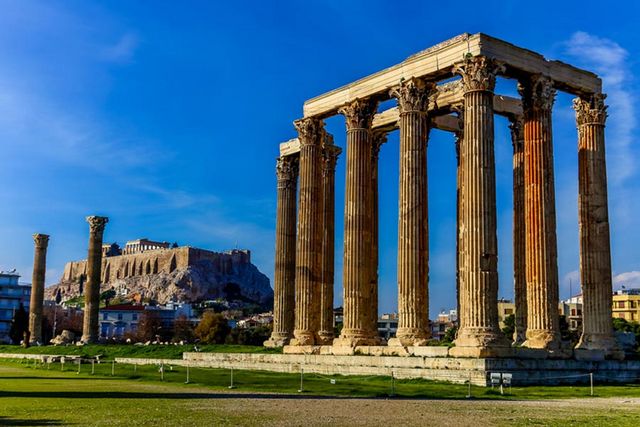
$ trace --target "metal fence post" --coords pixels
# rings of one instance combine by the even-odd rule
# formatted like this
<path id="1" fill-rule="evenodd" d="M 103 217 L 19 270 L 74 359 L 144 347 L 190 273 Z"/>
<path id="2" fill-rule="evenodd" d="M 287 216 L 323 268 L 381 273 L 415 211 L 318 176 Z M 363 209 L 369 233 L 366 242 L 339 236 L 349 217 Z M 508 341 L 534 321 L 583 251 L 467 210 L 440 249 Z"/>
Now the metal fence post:
<path id="1" fill-rule="evenodd" d="M 189 365 L 187 365 L 186 368 L 186 380 L 185 384 L 189 384 L 190 380 L 190 374 Z"/>
<path id="2" fill-rule="evenodd" d="M 395 380 L 394 371 L 391 371 L 391 397 L 395 397 Z"/>
<path id="3" fill-rule="evenodd" d="M 593 374 L 591 371 L 589 375 L 590 377 L 590 395 L 593 396 L 594 394 Z"/>
<path id="4" fill-rule="evenodd" d="M 115 360 L 113 360 L 112 363 L 112 367 L 111 376 L 114 376 L 115 374 Z"/>
<path id="5" fill-rule="evenodd" d="M 234 371 L 232 366 L 230 372 L 230 384 L 228 388 L 231 389 L 235 388 L 233 381 L 234 377 L 233 376 Z"/>
<path id="6" fill-rule="evenodd" d="M 300 368 L 300 387 L 298 391 L 300 393 L 302 393 L 304 391 L 303 386 L 303 377 L 304 371 L 302 365 Z"/>

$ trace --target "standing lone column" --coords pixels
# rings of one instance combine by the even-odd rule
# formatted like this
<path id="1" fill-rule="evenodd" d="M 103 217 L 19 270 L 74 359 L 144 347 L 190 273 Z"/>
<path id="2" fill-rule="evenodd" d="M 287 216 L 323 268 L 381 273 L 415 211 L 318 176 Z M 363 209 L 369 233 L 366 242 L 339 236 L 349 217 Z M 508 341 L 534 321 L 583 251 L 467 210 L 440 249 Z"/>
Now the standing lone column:
<path id="1" fill-rule="evenodd" d="M 276 167 L 277 183 L 277 208 L 274 281 L 274 306 L 273 329 L 271 337 L 263 344 L 268 347 L 279 347 L 288 344 L 293 335 L 294 322 L 295 288 L 296 225 L 296 203 L 298 172 L 298 158 L 293 156 L 282 156 L 277 159 Z"/>
<path id="2" fill-rule="evenodd" d="M 87 282 L 85 286 L 85 304 L 83 322 L 83 333 L 81 341 L 85 343 L 94 343 L 98 341 L 99 335 L 99 314 L 102 253 L 103 234 L 108 218 L 97 216 L 89 216 L 86 219 L 90 226 L 90 231 L 87 264 Z"/>
<path id="3" fill-rule="evenodd" d="M 377 331 L 372 330 L 371 320 L 371 293 L 372 208 L 371 204 L 372 166 L 371 158 L 372 142 L 371 124 L 378 103 L 370 99 L 357 99 L 338 110 L 346 117 L 347 133 L 347 146 L 345 212 L 343 279 L 344 296 L 344 322 L 340 337 L 334 341 L 334 345 L 343 346 L 374 345 L 378 343 Z"/>
<path id="4" fill-rule="evenodd" d="M 579 138 L 578 144 L 579 152 L 579 220 L 580 242 L 580 267 L 583 302 L 583 331 L 576 349 L 599 350 L 610 356 L 620 352 L 613 334 L 612 313 L 612 280 L 608 209 L 604 129 L 607 115 L 607 107 L 604 103 L 605 95 L 596 93 L 589 99 L 578 98 L 574 100 Z"/>
<path id="5" fill-rule="evenodd" d="M 324 135 L 323 123 L 319 120 L 314 118 L 306 118 L 293 122 L 299 134 L 300 146 L 300 187 L 295 276 L 295 322 L 294 337 L 291 341 L 291 345 L 312 345 L 316 343 L 319 326 L 319 319 L 320 291 L 322 276 L 322 204 L 323 200 L 322 187 L 322 142 Z"/>
<path id="6" fill-rule="evenodd" d="M 34 257 L 34 263 L 32 277 L 32 283 L 30 300 L 29 319 L 30 344 L 45 344 L 42 340 L 42 322 L 43 304 L 45 280 L 46 266 L 46 257 L 49 235 L 36 233 L 33 236 L 35 246 Z"/>
<path id="7" fill-rule="evenodd" d="M 400 87 L 391 90 L 391 95 L 397 98 L 400 117 L 400 169 L 398 235 L 398 326 L 396 337 L 388 341 L 389 345 L 404 346 L 425 345 L 430 335 L 428 311 L 428 260 L 429 254 L 427 172 L 427 142 L 429 130 L 427 112 L 430 97 L 435 90 L 435 84 L 412 78 L 401 83 Z"/>
<path id="8" fill-rule="evenodd" d="M 518 88 L 523 100 L 524 126 L 524 157 L 526 256 L 525 266 L 526 274 L 528 309 L 526 340 L 523 345 L 532 348 L 549 349 L 558 349 L 560 340 L 558 304 L 559 300 L 558 280 L 556 224 L 551 113 L 555 96 L 552 79 L 541 75 L 533 75 L 519 83 Z"/>
<path id="9" fill-rule="evenodd" d="M 377 334 L 378 326 L 378 284 L 379 262 L 379 191 L 378 168 L 379 152 L 381 147 L 387 140 L 387 133 L 381 131 L 373 133 L 372 154 L 371 158 L 372 162 L 372 193 L 372 248 L 371 263 L 372 261 L 371 272 L 372 276 L 371 283 L 371 304 L 370 317 L 371 327 Z"/>
<path id="10" fill-rule="evenodd" d="M 499 64 L 483 56 L 469 58 L 454 67 L 454 72 L 461 75 L 464 93 L 464 136 L 460 149 L 460 194 L 461 204 L 460 227 L 460 238 L 464 243 L 464 259 L 460 264 L 460 329 L 451 354 L 455 356 L 480 357 L 505 355 L 508 344 L 498 326 L 497 297 L 498 288 L 497 259 L 496 185 L 495 178 L 493 93 L 496 73 L 502 68 Z"/>
<path id="11" fill-rule="evenodd" d="M 521 345 L 526 341 L 527 318 L 527 301 L 525 261 L 526 257 L 525 248 L 525 218 L 524 185 L 524 140 L 523 117 L 510 117 L 510 123 L 513 151 L 513 252 L 515 319 L 513 345 Z"/>
<path id="12" fill-rule="evenodd" d="M 323 226 L 322 271 L 322 278 L 320 304 L 320 320 L 319 343 L 327 345 L 332 344 L 334 337 L 334 316 L 333 311 L 334 289 L 334 268 L 335 246 L 335 170 L 337 159 L 342 150 L 333 144 L 332 137 L 328 134 L 323 151 L 322 166 L 323 208 Z"/>

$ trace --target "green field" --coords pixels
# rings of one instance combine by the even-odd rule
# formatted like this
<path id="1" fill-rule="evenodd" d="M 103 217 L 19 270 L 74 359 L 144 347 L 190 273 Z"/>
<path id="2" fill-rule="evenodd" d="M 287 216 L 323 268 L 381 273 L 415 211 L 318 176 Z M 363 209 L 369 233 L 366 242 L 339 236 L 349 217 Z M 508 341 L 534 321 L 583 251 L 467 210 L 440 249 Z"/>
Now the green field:
<path id="1" fill-rule="evenodd" d="M 60 364 L 43 365 L 32 362 L 2 360 L 0 364 L 0 425 L 262 425 L 266 424 L 287 425 L 378 425 L 397 422 L 403 425 L 466 425 L 477 417 L 473 425 L 484 425 L 483 420 L 494 425 L 581 425 L 588 422 L 594 425 L 640 425 L 640 385 L 616 386 L 595 386 L 596 398 L 589 397 L 589 387 L 533 387 L 515 388 L 502 397 L 496 390 L 477 387 L 471 389 L 472 399 L 465 398 L 469 389 L 465 386 L 418 380 L 391 381 L 389 377 L 355 377 L 304 375 L 303 392 L 299 393 L 300 375 L 249 371 L 234 371 L 234 389 L 229 389 L 231 371 L 221 369 L 189 369 L 190 383 L 186 384 L 186 368 L 165 366 L 164 382 L 157 366 L 137 367 L 107 363 L 94 364 L 95 374 L 91 375 L 91 365 L 81 365 L 79 375 L 77 365 L 66 364 L 63 372 Z M 308 412 L 319 414 L 314 419 Z M 388 398 L 395 391 L 396 398 Z M 450 423 L 460 416 L 459 422 Z"/>

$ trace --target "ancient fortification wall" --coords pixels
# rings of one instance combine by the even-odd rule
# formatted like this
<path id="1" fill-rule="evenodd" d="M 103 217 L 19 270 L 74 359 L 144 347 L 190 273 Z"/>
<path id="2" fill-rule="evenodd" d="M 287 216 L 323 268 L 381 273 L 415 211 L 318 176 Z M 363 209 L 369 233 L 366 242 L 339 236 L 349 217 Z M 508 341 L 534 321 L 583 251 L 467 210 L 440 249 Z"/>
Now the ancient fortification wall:
<path id="1" fill-rule="evenodd" d="M 177 269 L 182 269 L 193 265 L 202 260 L 210 260 L 213 264 L 214 268 L 222 274 L 231 274 L 234 265 L 251 263 L 250 251 L 244 250 L 234 250 L 226 252 L 216 252 L 185 246 L 183 247 L 153 250 L 147 251 L 142 253 L 104 257 L 102 261 L 102 283 L 106 284 L 120 279 L 162 273 L 171 273 Z M 87 274 L 87 264 L 86 260 L 67 262 L 60 282 L 77 282 L 80 276 Z"/>

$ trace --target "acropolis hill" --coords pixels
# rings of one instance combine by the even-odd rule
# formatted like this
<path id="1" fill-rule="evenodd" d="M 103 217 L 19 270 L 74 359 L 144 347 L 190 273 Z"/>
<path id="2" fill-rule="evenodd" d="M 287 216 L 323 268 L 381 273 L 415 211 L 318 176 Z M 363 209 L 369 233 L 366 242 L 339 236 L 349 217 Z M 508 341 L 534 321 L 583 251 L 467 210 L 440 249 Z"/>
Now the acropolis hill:
<path id="1" fill-rule="evenodd" d="M 186 246 L 171 245 L 166 242 L 155 242 L 144 238 L 128 242 L 122 250 L 117 244 L 106 244 L 102 245 L 101 292 L 112 289 L 120 296 L 134 300 L 150 300 L 160 303 L 172 301 L 196 302 L 220 298 L 237 299 L 270 307 L 273 302 L 273 292 L 268 278 L 252 264 L 250 251 L 236 249 L 223 252 L 217 252 Z M 63 301 L 82 294 L 87 275 L 87 260 L 67 262 L 60 283 L 46 289 L 46 298 L 54 300 L 59 289 Z"/>

